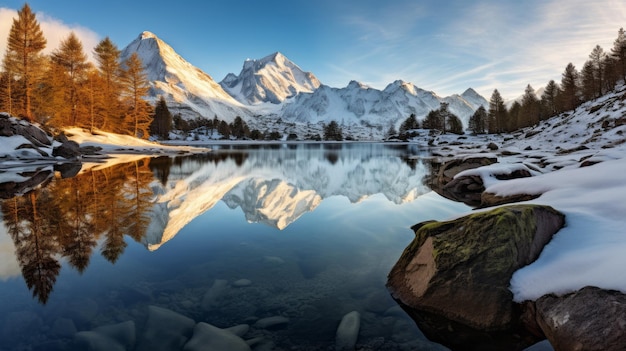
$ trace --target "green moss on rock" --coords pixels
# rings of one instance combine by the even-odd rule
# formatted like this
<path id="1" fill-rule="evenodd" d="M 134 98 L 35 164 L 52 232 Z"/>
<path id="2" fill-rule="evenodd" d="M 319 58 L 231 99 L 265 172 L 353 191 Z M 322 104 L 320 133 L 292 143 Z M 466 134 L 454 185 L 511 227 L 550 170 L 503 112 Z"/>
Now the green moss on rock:
<path id="1" fill-rule="evenodd" d="M 415 239 L 405 250 L 389 275 L 388 287 L 394 297 L 419 323 L 420 315 L 430 314 L 477 330 L 490 332 L 511 329 L 517 322 L 516 307 L 512 300 L 512 294 L 508 289 L 511 276 L 516 270 L 533 262 L 551 238 L 564 224 L 564 215 L 548 206 L 530 205 L 512 205 L 470 215 L 450 221 L 421 223 L 413 227 L 415 231 Z M 434 340 L 447 340 L 450 336 L 439 337 L 435 334 Z M 419 325 L 426 330 L 437 330 L 439 328 Z M 439 318 L 427 318 L 431 321 Z M 443 328 L 443 334 L 449 327 Z"/>

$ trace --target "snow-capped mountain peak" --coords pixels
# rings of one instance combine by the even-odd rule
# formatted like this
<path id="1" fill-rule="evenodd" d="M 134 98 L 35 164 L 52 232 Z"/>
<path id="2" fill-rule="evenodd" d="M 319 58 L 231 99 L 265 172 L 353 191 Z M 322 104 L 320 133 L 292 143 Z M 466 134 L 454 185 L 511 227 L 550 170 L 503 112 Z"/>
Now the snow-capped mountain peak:
<path id="1" fill-rule="evenodd" d="M 158 39 L 156 35 L 153 33 L 149 31 L 143 31 L 140 35 L 140 37 L 142 40 L 147 39 Z"/>
<path id="2" fill-rule="evenodd" d="M 145 71 L 152 87 L 149 93 L 152 100 L 157 100 L 160 95 L 164 96 L 172 113 L 179 113 L 186 118 L 194 118 L 199 116 L 210 117 L 216 115 L 223 120 L 232 120 L 237 116 L 247 116 L 251 114 L 247 109 L 223 90 L 221 86 L 214 81 L 211 76 L 189 63 L 176 53 L 174 49 L 151 32 L 144 31 L 122 51 L 121 58 L 122 62 L 127 59 L 134 53 L 138 54 L 144 65 Z"/>
<path id="3" fill-rule="evenodd" d="M 266 102 L 278 104 L 302 92 L 312 92 L 320 86 L 319 80 L 310 72 L 304 71 L 280 52 L 276 52 L 258 60 L 248 59 L 244 62 L 242 70 L 238 76 L 230 72 L 220 83 L 222 87 L 241 103 L 253 105 Z"/>

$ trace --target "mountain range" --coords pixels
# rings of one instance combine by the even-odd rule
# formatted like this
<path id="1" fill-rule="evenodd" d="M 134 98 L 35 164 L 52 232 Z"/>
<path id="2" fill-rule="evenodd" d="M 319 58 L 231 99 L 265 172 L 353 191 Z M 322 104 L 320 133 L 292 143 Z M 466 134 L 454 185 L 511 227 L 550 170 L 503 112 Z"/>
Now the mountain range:
<path id="1" fill-rule="evenodd" d="M 230 73 L 219 83 L 206 73 L 191 64 L 175 52 L 173 48 L 150 32 L 144 32 L 123 49 L 121 56 L 122 62 L 136 52 L 142 60 L 150 83 L 149 99 L 156 101 L 159 96 L 164 96 L 172 113 L 179 114 L 185 119 L 217 117 L 230 123 L 238 115 L 254 128 L 267 128 L 268 121 L 280 121 L 298 124 L 312 124 L 327 123 L 333 120 L 340 122 L 345 130 L 367 130 L 369 134 L 381 138 L 391 125 L 396 127 L 412 113 L 420 120 L 430 111 L 438 108 L 442 102 L 448 103 L 450 111 L 458 116 L 466 127 L 471 116 L 479 106 L 488 106 L 487 100 L 471 88 L 460 94 L 442 97 L 433 92 L 419 88 L 411 83 L 400 80 L 395 81 L 381 91 L 356 81 L 351 81 L 345 88 L 335 88 L 322 84 L 313 73 L 305 71 L 278 51 L 258 60 L 246 59 L 239 74 Z"/>

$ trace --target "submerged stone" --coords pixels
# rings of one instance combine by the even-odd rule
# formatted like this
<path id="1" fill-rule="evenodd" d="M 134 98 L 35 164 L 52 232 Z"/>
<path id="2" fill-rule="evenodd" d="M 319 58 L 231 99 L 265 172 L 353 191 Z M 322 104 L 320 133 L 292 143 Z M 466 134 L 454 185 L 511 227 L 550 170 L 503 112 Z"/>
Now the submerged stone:
<path id="1" fill-rule="evenodd" d="M 183 315 L 167 309 L 155 306 L 148 306 L 148 317 L 141 337 L 138 344 L 137 351 L 157 351 L 180 350 L 191 336 L 195 325 L 195 321 Z"/>
<path id="2" fill-rule="evenodd" d="M 414 226 L 415 239 L 405 250 L 389 274 L 387 285 L 393 297 L 410 315 L 429 339 L 457 349 L 521 349 L 539 340 L 525 330 L 519 321 L 519 306 L 514 303 L 512 294 L 508 287 L 512 275 L 516 270 L 533 262 L 551 238 L 564 225 L 564 215 L 547 206 L 529 205 L 513 205 L 470 215 L 448 222 L 426 222 Z"/>
<path id="3" fill-rule="evenodd" d="M 273 316 L 271 317 L 263 318 L 258 320 L 254 325 L 255 328 L 266 329 L 276 328 L 280 326 L 282 326 L 288 323 L 289 319 L 285 317 L 281 316 Z"/>
<path id="4" fill-rule="evenodd" d="M 120 351 L 133 350 L 136 341 L 135 332 L 135 324 L 132 320 L 126 322 L 98 327 L 91 331 L 84 331 L 76 333 L 74 339 L 74 348 L 87 351 Z"/>
<path id="5" fill-rule="evenodd" d="M 227 330 L 221 329 L 207 323 L 199 322 L 194 328 L 192 337 L 184 346 L 183 351 L 250 351 L 250 347 L 242 338 Z"/>
<path id="6" fill-rule="evenodd" d="M 226 290 L 228 289 L 229 285 L 227 280 L 220 279 L 216 279 L 213 284 L 205 294 L 202 300 L 201 305 L 203 309 L 207 311 L 210 310 L 218 305 L 218 299 L 225 294 Z"/>
<path id="7" fill-rule="evenodd" d="M 358 336 L 360 328 L 360 314 L 356 310 L 344 315 L 338 327 L 336 332 L 335 345 L 335 350 L 340 351 L 350 350 L 354 350 Z"/>

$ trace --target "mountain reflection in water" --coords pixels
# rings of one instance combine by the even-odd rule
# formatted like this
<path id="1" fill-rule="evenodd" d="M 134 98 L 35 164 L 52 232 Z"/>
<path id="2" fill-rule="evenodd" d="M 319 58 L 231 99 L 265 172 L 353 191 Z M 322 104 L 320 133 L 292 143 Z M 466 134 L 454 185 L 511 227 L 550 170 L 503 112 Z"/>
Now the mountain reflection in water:
<path id="1" fill-rule="evenodd" d="M 53 340 L 57 331 L 41 332 L 41 322 L 66 324 L 70 319 L 79 331 L 136 317 L 143 305 L 154 304 L 172 308 L 192 318 L 220 324 L 241 323 L 249 312 L 266 317 L 279 310 L 301 318 L 285 331 L 296 342 L 325 343 L 315 333 L 332 334 L 337 315 L 362 300 L 376 315 L 363 315 L 366 330 L 375 338 L 378 328 L 374 323 L 395 305 L 384 289 L 384 276 L 411 237 L 408 227 L 415 222 L 464 210 L 440 199 L 415 201 L 428 190 L 423 181 L 434 170 L 415 146 L 359 143 L 352 144 L 216 145 L 209 154 L 179 157 L 136 158 L 133 162 L 85 167 L 73 177 L 49 167 L 3 173 L 1 208 L 4 233 L 0 232 L 0 296 L 20 303 L 1 307 L 0 347 L 32 347 L 30 333 L 43 333 L 42 340 Z M 208 288 L 224 279 L 235 282 L 243 277 L 256 280 L 252 288 L 233 290 L 219 309 L 198 309 Z M 13 333 L 16 318 L 26 318 L 19 332 Z M 27 302 L 26 287 L 42 310 Z M 331 294 L 340 295 L 345 307 L 330 307 L 337 302 Z M 317 320 L 330 324 L 322 330 L 309 323 Z M 27 286 L 14 283 L 20 272 Z M 63 344 L 71 345 L 71 335 L 66 334 Z M 403 321 L 405 328 L 414 328 L 408 319 Z M 296 307 L 308 300 L 306 309 Z"/>

